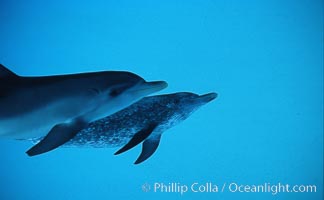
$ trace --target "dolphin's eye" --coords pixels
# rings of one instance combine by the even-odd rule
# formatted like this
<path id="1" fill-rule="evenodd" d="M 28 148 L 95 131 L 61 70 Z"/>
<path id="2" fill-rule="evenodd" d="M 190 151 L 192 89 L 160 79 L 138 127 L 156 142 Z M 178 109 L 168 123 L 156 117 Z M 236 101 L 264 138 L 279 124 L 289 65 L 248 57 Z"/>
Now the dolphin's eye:
<path id="1" fill-rule="evenodd" d="M 115 97 L 119 95 L 120 93 L 121 95 L 121 90 L 117 89 L 112 89 L 114 90 L 111 90 L 109 94 L 111 97 Z"/>
<path id="2" fill-rule="evenodd" d="M 179 104 L 180 102 L 180 100 L 179 99 L 175 99 L 174 102 L 175 104 Z"/>
<path id="3" fill-rule="evenodd" d="M 127 85 L 122 85 L 124 86 L 116 87 L 111 89 L 109 94 L 111 97 L 115 97 L 121 94 L 130 87 Z"/>

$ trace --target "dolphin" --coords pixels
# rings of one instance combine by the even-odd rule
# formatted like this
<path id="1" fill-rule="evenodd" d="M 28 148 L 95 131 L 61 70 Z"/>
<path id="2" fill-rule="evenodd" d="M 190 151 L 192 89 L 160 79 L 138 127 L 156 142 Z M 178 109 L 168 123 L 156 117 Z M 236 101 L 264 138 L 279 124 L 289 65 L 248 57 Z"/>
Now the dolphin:
<path id="1" fill-rule="evenodd" d="M 63 147 L 93 147 L 97 148 L 114 147 L 122 147 L 114 154 L 116 155 L 120 154 L 142 143 L 142 152 L 135 162 L 136 165 L 144 161 L 154 154 L 160 142 L 162 133 L 188 118 L 193 112 L 203 105 L 211 101 L 217 97 L 217 93 L 210 93 L 203 95 L 199 95 L 187 92 L 180 92 L 171 94 L 152 96 L 146 97 L 126 108 L 114 114 L 93 122 L 89 124 L 86 128 L 80 131 L 77 135 L 62 146 Z M 40 139 L 35 138 L 30 140 L 36 142 Z"/>
<path id="2" fill-rule="evenodd" d="M 150 94 L 161 90 L 167 87 L 167 83 L 163 81 L 146 82 L 143 78 L 130 72 L 122 71 L 109 71 L 63 75 L 48 76 L 36 77 L 27 77 L 19 76 L 8 69 L 4 66 L 0 64 L 0 137 L 4 138 L 21 139 L 26 139 L 36 137 L 44 137 L 41 141 L 26 152 L 30 156 L 41 154 L 52 150 L 67 142 L 90 123 L 97 120 L 110 115 L 128 106 L 146 96 Z"/>

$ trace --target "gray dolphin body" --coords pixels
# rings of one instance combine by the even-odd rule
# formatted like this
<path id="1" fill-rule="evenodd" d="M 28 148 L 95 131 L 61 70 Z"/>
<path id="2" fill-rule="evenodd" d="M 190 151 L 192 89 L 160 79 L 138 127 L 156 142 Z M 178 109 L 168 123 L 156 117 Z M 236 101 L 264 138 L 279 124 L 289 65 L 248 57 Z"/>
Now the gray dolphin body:
<path id="1" fill-rule="evenodd" d="M 75 137 L 63 145 L 65 147 L 94 147 L 98 148 L 111 147 L 117 147 L 124 146 L 114 154 L 120 154 L 132 148 L 138 144 L 142 143 L 142 152 L 134 164 L 138 164 L 149 158 L 154 153 L 158 146 L 161 138 L 162 133 L 186 119 L 196 110 L 203 105 L 211 101 L 217 97 L 217 93 L 211 93 L 203 95 L 199 95 L 185 92 L 178 93 L 146 97 L 126 108 L 114 114 L 94 122 L 90 123 L 88 127 L 79 132 Z"/>
<path id="2" fill-rule="evenodd" d="M 65 75 L 37 77 L 22 77 L 15 74 L 0 64 L 0 137 L 4 138 L 21 139 L 26 139 L 36 137 L 44 137 L 44 139 L 26 152 L 31 156 L 41 154 L 56 148 L 71 139 L 91 122 L 112 114 L 130 105 L 145 96 L 158 91 L 168 86 L 165 81 L 147 82 L 142 78 L 135 74 L 129 72 L 115 71 L 111 71 Z"/>

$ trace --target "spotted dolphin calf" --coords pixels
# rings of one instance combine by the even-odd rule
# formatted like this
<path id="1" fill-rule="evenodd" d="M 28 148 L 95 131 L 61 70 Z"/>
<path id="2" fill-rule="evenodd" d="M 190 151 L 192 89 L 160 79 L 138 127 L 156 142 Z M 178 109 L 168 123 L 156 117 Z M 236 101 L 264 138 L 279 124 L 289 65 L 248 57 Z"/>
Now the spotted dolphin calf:
<path id="1" fill-rule="evenodd" d="M 126 108 L 114 114 L 94 122 L 90 123 L 88 127 L 82 130 L 72 139 L 63 145 L 65 147 L 94 147 L 99 148 L 124 146 L 115 153 L 116 155 L 126 151 L 141 143 L 142 143 L 142 152 L 134 164 L 138 164 L 149 158 L 156 150 L 159 144 L 163 132 L 188 118 L 193 112 L 203 105 L 211 101 L 217 97 L 217 93 L 211 93 L 203 95 L 198 95 L 193 93 L 184 92 L 146 97 Z"/>
<path id="2" fill-rule="evenodd" d="M 67 142 L 91 122 L 112 114 L 126 107 L 139 100 L 143 97 L 167 87 L 167 83 L 163 81 L 147 82 L 139 76 L 130 72 L 118 71 L 110 71 L 64 75 L 36 77 L 27 77 L 19 76 L 0 64 L 0 138 L 25 139 L 36 137 L 44 137 L 40 142 L 27 151 L 28 156 L 32 156 L 44 153 L 54 149 Z"/>

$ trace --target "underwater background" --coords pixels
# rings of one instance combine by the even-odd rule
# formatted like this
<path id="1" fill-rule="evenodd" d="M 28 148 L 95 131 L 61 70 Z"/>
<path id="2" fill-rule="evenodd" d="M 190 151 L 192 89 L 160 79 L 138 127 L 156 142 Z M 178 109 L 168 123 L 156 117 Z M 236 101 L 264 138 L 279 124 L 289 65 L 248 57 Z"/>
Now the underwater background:
<path id="1" fill-rule="evenodd" d="M 0 0 L 0 62 L 19 75 L 34 76 L 109 70 L 127 70 L 140 75 L 147 80 L 166 80 L 170 86 L 158 94 L 188 91 L 200 94 L 217 91 L 218 98 L 202 107 L 184 122 L 165 132 L 157 152 L 145 162 L 139 165 L 133 164 L 142 147 L 114 157 L 114 149 L 61 148 L 41 156 L 29 157 L 24 153 L 33 145 L 27 142 L 0 139 L 0 200 L 49 199 L 234 199 L 323 199 L 323 0 L 275 0 L 269 1 L 250 0 L 246 1 L 224 0 L 195 0 L 133 1 L 129 0 L 111 1 L 46 1 Z M 316 192 L 242 192 L 229 190 L 230 183 L 240 185 L 316 185 Z M 182 194 L 178 191 L 154 190 L 155 184 L 188 186 L 189 190 Z M 205 186 L 209 185 L 218 186 L 218 192 L 190 191 L 190 187 L 194 183 Z"/>

